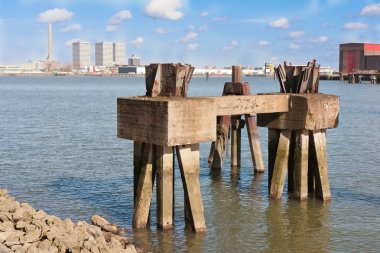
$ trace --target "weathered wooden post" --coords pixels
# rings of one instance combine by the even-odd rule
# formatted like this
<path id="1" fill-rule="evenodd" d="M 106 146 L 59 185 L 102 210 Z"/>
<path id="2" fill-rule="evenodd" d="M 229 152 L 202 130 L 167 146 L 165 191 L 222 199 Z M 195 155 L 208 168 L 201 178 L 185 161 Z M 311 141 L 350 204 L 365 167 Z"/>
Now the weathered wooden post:
<path id="1" fill-rule="evenodd" d="M 279 115 L 260 115 L 258 125 L 269 127 L 268 142 L 268 188 L 270 197 L 279 199 L 282 195 L 286 173 L 288 169 L 288 191 L 294 197 L 301 200 L 307 198 L 308 193 L 315 192 L 316 196 L 326 200 L 330 198 L 330 194 L 327 167 L 325 129 L 337 126 L 337 117 L 338 108 L 331 108 L 332 115 L 317 115 L 324 113 L 318 105 L 308 102 L 307 103 L 296 97 L 291 97 L 291 107 L 297 105 L 299 109 L 295 114 L 288 113 L 286 118 Z M 319 67 L 315 60 L 306 66 L 293 66 L 285 64 L 276 68 L 276 74 L 280 83 L 281 92 L 286 93 L 318 93 Z M 323 124 L 317 125 L 305 126 L 309 117 L 309 113 L 324 120 Z M 337 104 L 336 98 L 330 101 L 319 95 L 320 103 L 331 104 Z M 298 125 L 297 120 L 303 123 Z M 311 96 L 309 101 L 313 101 Z M 303 107 L 300 103 L 305 103 Z"/>
<path id="2" fill-rule="evenodd" d="M 228 115 L 218 116 L 217 123 L 217 141 L 212 143 L 209 158 L 209 162 L 212 168 L 220 169 L 222 167 L 225 149 L 228 149 L 228 132 L 231 127 L 231 166 L 240 166 L 241 162 L 241 129 L 246 125 L 250 147 L 251 154 L 254 170 L 256 172 L 264 172 L 264 165 L 262 157 L 261 147 L 259 141 L 255 115 L 245 114 L 245 120 L 241 120 L 241 115 Z M 223 92 L 223 96 L 232 96 L 251 95 L 250 89 L 248 83 L 242 83 L 242 71 L 241 66 L 232 66 L 232 82 L 225 83 Z"/>
<path id="3" fill-rule="evenodd" d="M 152 188 L 155 180 L 156 181 L 157 223 L 158 227 L 164 229 L 171 228 L 173 224 L 174 189 L 174 148 L 176 148 L 179 161 L 179 165 L 185 192 L 185 212 L 189 216 L 187 219 L 194 231 L 200 231 L 205 230 L 205 224 L 203 214 L 203 209 L 199 183 L 198 179 L 199 175 L 199 149 L 198 144 L 188 145 L 182 145 L 179 147 L 153 144 L 145 142 L 134 141 L 134 192 L 135 208 L 133 220 L 133 227 L 138 228 L 144 228 L 148 225 L 149 213 L 152 196 Z M 173 64 L 152 64 L 146 67 L 146 93 L 147 97 L 186 97 L 190 81 L 194 68 L 189 65 Z M 157 118 L 158 123 L 161 116 L 155 108 L 150 108 L 151 114 L 147 115 L 141 115 L 141 121 L 146 117 L 150 117 Z M 152 134 L 160 135 L 160 133 L 150 133 Z M 181 121 L 180 117 L 177 121 Z"/>
<path id="4" fill-rule="evenodd" d="M 240 167 L 241 161 L 241 130 L 244 126 L 241 123 L 241 116 L 239 115 L 235 115 L 237 116 L 232 116 L 231 123 L 231 166 L 235 166 Z M 241 66 L 232 66 L 232 82 L 242 82 L 242 70 Z"/>

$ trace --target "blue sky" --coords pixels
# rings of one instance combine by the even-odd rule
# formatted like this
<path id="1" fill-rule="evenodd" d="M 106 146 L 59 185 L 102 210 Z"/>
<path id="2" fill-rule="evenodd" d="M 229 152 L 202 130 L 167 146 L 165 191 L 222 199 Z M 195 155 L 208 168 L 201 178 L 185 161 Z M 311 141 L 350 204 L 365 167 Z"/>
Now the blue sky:
<path id="1" fill-rule="evenodd" d="M 47 22 L 53 21 L 53 38 L 54 58 L 62 63 L 67 64 L 71 63 L 71 40 L 91 41 L 93 52 L 95 42 L 104 41 L 125 42 L 127 56 L 134 54 L 140 56 L 144 65 L 153 62 L 177 62 L 188 63 L 200 67 L 207 65 L 228 66 L 236 64 L 247 66 L 260 66 L 266 61 L 278 64 L 284 61 L 289 61 L 295 64 L 303 64 L 315 57 L 324 66 L 338 67 L 338 44 L 350 42 L 380 42 L 380 1 L 362 0 L 290 0 L 252 1 L 209 0 L 47 0 L 0 0 L 0 64 L 19 64 L 46 58 L 47 54 Z"/>

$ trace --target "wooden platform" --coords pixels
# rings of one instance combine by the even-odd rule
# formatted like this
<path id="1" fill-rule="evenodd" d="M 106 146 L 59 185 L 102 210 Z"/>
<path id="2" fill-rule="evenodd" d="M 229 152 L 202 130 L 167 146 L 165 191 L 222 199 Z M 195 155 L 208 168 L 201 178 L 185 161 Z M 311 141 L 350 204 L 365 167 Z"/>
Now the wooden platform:
<path id="1" fill-rule="evenodd" d="M 339 97 L 332 95 L 318 94 L 318 66 L 315 60 L 305 67 L 286 65 L 278 70 L 282 93 L 251 95 L 248 83 L 241 82 L 241 66 L 232 66 L 232 82 L 225 83 L 222 97 L 185 97 L 194 68 L 190 65 L 174 64 L 152 64 L 146 67 L 146 97 L 122 97 L 117 99 L 117 133 L 119 138 L 134 140 L 133 164 L 134 168 L 134 207 L 133 228 L 145 228 L 149 225 L 150 207 L 152 202 L 153 186 L 156 184 L 157 226 L 162 229 L 168 229 L 173 226 L 174 214 L 174 164 L 177 157 L 184 191 L 185 224 L 190 226 L 194 232 L 201 232 L 206 230 L 199 178 L 200 164 L 199 142 L 212 142 L 209 158 L 212 169 L 221 169 L 224 154 L 228 149 L 228 140 L 231 135 L 231 166 L 240 166 L 241 130 L 246 125 L 254 170 L 259 173 L 264 172 L 264 167 L 258 135 L 257 126 L 267 127 L 269 132 L 268 141 L 268 177 L 269 197 L 280 198 L 283 192 L 286 174 L 288 174 L 288 193 L 301 201 L 312 194 L 326 201 L 331 197 L 327 169 L 326 138 L 326 129 L 337 127 L 339 114 Z M 303 94 L 294 94 L 298 91 Z"/>

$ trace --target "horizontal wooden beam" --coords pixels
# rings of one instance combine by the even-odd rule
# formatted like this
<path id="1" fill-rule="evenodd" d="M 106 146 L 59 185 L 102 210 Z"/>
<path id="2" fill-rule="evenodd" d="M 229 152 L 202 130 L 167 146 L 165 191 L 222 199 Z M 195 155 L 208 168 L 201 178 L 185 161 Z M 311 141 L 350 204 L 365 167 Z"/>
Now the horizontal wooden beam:
<path id="1" fill-rule="evenodd" d="M 208 141 L 216 141 L 216 117 L 223 115 L 237 115 L 258 114 L 258 126 L 281 129 L 294 130 L 311 130 L 333 128 L 337 126 L 339 113 L 339 98 L 333 95 L 319 94 L 284 94 L 276 93 L 251 96 L 192 97 L 122 97 L 117 99 L 117 117 L 118 137 L 136 141 L 169 146 L 191 144 Z"/>
<path id="2" fill-rule="evenodd" d="M 158 145 L 165 145 L 170 146 L 199 143 L 199 142 L 212 141 L 216 139 L 216 108 L 215 103 L 212 99 L 196 98 L 170 97 L 125 97 L 117 99 L 117 127 L 118 137 L 142 142 L 146 142 Z"/>
<path id="3" fill-rule="evenodd" d="M 335 128 L 338 126 L 339 118 L 339 97 L 334 95 L 315 93 L 313 94 L 291 94 L 289 102 L 289 111 L 286 113 L 259 114 L 257 118 L 257 126 L 287 130 L 318 130 L 322 129 Z"/>
<path id="4" fill-rule="evenodd" d="M 258 114 L 280 112 L 287 112 L 289 109 L 289 95 L 283 94 L 277 93 L 279 94 L 272 94 L 254 95 L 256 96 L 248 95 L 231 96 L 211 97 L 206 97 L 214 100 L 216 104 L 216 112 L 217 116 L 226 115 L 235 115 L 254 114 Z"/>

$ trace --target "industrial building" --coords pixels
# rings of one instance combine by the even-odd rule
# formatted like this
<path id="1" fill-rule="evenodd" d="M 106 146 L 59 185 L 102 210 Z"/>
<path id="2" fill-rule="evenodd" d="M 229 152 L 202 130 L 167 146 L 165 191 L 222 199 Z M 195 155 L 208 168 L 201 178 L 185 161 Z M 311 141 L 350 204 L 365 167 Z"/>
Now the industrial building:
<path id="1" fill-rule="evenodd" d="M 363 70 L 380 70 L 380 44 L 362 43 L 347 43 L 345 44 L 340 44 L 339 49 L 339 72 L 344 73 L 350 73 L 354 71 Z"/>
<path id="2" fill-rule="evenodd" d="M 123 43 L 113 43 L 113 61 L 115 65 L 124 65 L 125 63 L 125 44 Z"/>
<path id="3" fill-rule="evenodd" d="M 134 55 L 132 55 L 132 57 L 128 59 L 128 65 L 131 66 L 139 66 L 141 65 L 141 61 L 140 63 L 141 60 L 140 57 L 138 57 Z"/>
<path id="4" fill-rule="evenodd" d="M 111 42 L 100 42 L 95 44 L 95 65 L 98 66 L 102 66 L 109 67 L 113 66 L 113 61 L 114 63 L 113 56 L 113 43 Z"/>
<path id="5" fill-rule="evenodd" d="M 77 70 L 85 68 L 90 66 L 90 42 L 85 42 L 80 41 L 72 43 L 72 49 L 73 65 L 73 69 Z"/>

